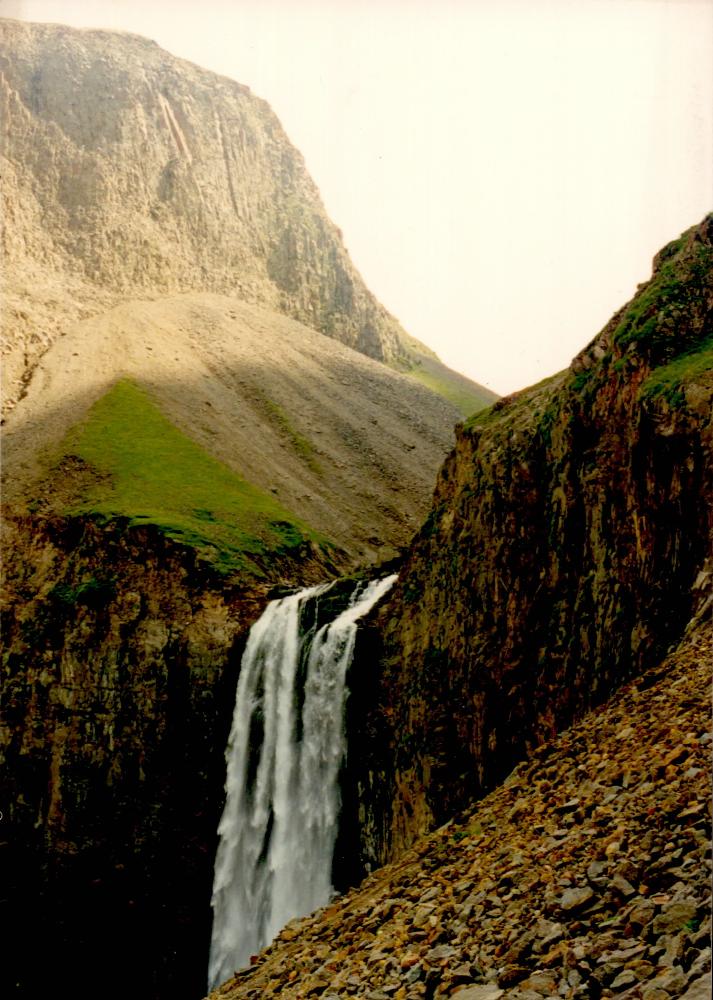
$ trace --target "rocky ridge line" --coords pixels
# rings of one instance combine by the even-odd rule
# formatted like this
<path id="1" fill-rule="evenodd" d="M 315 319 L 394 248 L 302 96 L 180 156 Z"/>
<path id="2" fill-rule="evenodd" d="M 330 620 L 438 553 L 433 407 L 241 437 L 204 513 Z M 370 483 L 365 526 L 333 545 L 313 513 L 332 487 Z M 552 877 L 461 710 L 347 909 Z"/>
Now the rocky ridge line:
<path id="1" fill-rule="evenodd" d="M 505 783 L 468 812 L 416 844 L 400 861 L 377 871 L 358 888 L 315 915 L 289 925 L 253 965 L 210 995 L 217 1000 L 256 1000 L 262 998 L 341 1000 L 436 1000 L 454 996 L 461 1000 L 525 1000 L 626 997 L 632 1000 L 705 1000 L 711 995 L 710 900 L 710 669 L 712 649 L 709 633 L 699 628 L 664 662 L 625 687 L 608 705 L 590 714 L 513 771 Z"/>
<path id="2" fill-rule="evenodd" d="M 711 555 L 713 532 L 713 217 L 708 216 L 657 254 L 651 278 L 566 371 L 496 404 L 457 428 L 456 446 L 439 473 L 431 512 L 413 541 L 387 607 L 376 612 L 373 635 L 362 642 L 369 704 L 353 724 L 361 739 L 354 783 L 366 789 L 363 854 L 381 861 L 395 860 L 414 840 L 496 786 L 533 748 L 609 697 L 623 683 L 660 661 L 680 639 L 697 607 L 696 583 Z"/>
<path id="3" fill-rule="evenodd" d="M 433 354 L 411 338 L 369 291 L 351 261 L 337 226 L 329 219 L 300 153 L 293 147 L 269 105 L 243 85 L 170 55 L 150 40 L 128 34 L 0 19 L 0 117 L 3 224 L 0 241 L 4 262 L 4 403 L 10 408 L 22 393 L 28 374 L 47 348 L 72 324 L 128 300 L 196 290 L 228 294 L 291 317 L 378 360 L 407 369 L 416 358 Z"/>

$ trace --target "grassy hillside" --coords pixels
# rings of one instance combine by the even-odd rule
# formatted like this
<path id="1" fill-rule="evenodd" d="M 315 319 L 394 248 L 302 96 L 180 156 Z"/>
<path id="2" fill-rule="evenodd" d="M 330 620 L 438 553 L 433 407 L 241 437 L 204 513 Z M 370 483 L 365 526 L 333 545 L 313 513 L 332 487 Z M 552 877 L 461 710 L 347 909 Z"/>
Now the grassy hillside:
<path id="1" fill-rule="evenodd" d="M 58 474 L 73 468 L 77 481 L 66 502 L 66 514 L 129 518 L 131 524 L 153 524 L 172 537 L 198 549 L 220 570 L 227 573 L 246 569 L 259 572 L 261 558 L 272 553 L 297 555 L 300 547 L 309 542 L 325 544 L 326 540 L 292 515 L 269 494 L 251 485 L 176 429 L 139 386 L 126 379 L 120 381 L 92 407 L 84 421 L 69 432 L 61 447 L 61 457 L 55 462 Z"/>
<path id="2" fill-rule="evenodd" d="M 466 422 L 466 428 L 483 427 L 501 418 L 510 422 L 535 412 L 559 384 L 564 383 L 586 403 L 600 378 L 607 378 L 624 386 L 646 359 L 649 370 L 637 395 L 641 402 L 663 396 L 672 405 L 683 404 L 686 386 L 702 378 L 713 370 L 713 335 L 710 322 L 711 278 L 713 251 L 701 233 L 713 224 L 713 216 L 708 216 L 701 227 L 693 227 L 662 249 L 655 259 L 652 278 L 626 306 L 616 314 L 602 332 L 598 354 L 587 357 L 588 351 L 582 352 L 583 363 L 513 395 L 491 409 L 474 412 Z M 545 433 L 554 416 L 554 410 L 543 408 L 542 425 Z"/>
<path id="3" fill-rule="evenodd" d="M 444 365 L 435 355 L 419 355 L 417 365 L 408 373 L 419 382 L 447 400 L 458 409 L 463 417 L 468 417 L 491 405 L 499 398 L 497 394 Z"/>

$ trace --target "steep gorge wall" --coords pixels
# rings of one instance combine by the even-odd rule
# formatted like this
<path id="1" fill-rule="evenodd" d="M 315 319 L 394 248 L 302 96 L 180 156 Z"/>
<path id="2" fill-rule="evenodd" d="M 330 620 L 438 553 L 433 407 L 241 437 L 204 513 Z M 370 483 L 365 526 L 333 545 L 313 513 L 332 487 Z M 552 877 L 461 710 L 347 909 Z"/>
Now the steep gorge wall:
<path id="1" fill-rule="evenodd" d="M 2 154 L 3 252 L 5 263 L 6 403 L 18 397 L 29 368 L 67 325 L 129 297 L 145 297 L 190 290 L 228 293 L 290 316 L 374 358 L 398 365 L 406 362 L 411 353 L 400 325 L 372 296 L 353 267 L 336 226 L 328 218 L 299 152 L 292 146 L 271 109 L 244 86 L 169 55 L 151 41 L 131 35 L 0 20 L 0 150 Z"/>
<path id="2" fill-rule="evenodd" d="M 231 719 L 240 656 L 247 630 L 263 609 L 271 587 L 284 576 L 307 584 L 320 581 L 334 571 L 316 558 L 279 565 L 274 559 L 268 581 L 228 585 L 190 550 L 168 540 L 158 530 L 80 519 L 32 519 L 5 538 L 4 669 L 0 728 L 3 900 L 9 937 L 1 973 L 6 995 L 38 996 L 58 983 L 71 984 L 74 996 L 92 996 L 101 983 L 102 996 L 193 997 L 203 995 L 210 926 L 212 868 L 225 771 L 224 752 Z"/>
<path id="3" fill-rule="evenodd" d="M 361 802 L 361 855 L 371 865 L 397 855 L 420 831 L 450 816 L 506 775 L 517 760 L 609 694 L 623 680 L 661 659 L 709 594 L 713 485 L 711 481 L 713 368 L 713 217 L 658 254 L 652 279 L 563 374 L 500 403 L 459 428 L 456 446 L 439 474 L 431 513 L 415 540 L 392 599 L 362 636 L 359 667 L 352 680 L 351 741 L 361 749 L 352 765 L 350 806 L 355 816 Z"/>

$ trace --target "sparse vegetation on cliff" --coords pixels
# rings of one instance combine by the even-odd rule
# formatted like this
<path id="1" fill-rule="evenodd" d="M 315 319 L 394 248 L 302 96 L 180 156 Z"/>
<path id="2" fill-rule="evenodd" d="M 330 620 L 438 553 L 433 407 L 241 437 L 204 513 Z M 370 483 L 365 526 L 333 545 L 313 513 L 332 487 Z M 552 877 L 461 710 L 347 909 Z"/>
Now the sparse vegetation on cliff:
<path id="1" fill-rule="evenodd" d="M 668 364 L 653 370 L 642 386 L 642 398 L 664 397 L 673 405 L 681 405 L 685 400 L 684 386 L 713 369 L 713 334 L 701 346 L 678 357 Z"/>
<path id="2" fill-rule="evenodd" d="M 612 343 L 622 351 L 636 343 L 656 365 L 663 364 L 677 356 L 699 347 L 699 327 L 692 319 L 706 309 L 709 299 L 710 272 L 713 267 L 713 247 L 701 237 L 698 227 L 694 227 L 664 248 L 657 256 L 653 277 L 627 306 L 612 332 Z"/>
<path id="3" fill-rule="evenodd" d="M 696 579 L 706 580 L 711 537 L 710 428 L 713 382 L 711 335 L 713 308 L 713 217 L 708 217 L 657 257 L 652 279 L 575 360 L 569 370 L 494 404 L 459 427 L 456 446 L 440 471 L 431 511 L 414 540 L 386 612 L 382 611 L 368 655 L 380 662 L 373 681 L 381 690 L 358 723 L 359 732 L 378 732 L 380 741 L 362 749 L 362 784 L 378 774 L 380 798 L 364 827 L 363 855 L 383 859 L 395 858 L 413 838 L 501 780 L 518 760 L 590 707 L 603 702 L 620 683 L 660 660 L 679 639 L 697 607 Z M 444 651 L 434 671 L 434 651 Z"/>

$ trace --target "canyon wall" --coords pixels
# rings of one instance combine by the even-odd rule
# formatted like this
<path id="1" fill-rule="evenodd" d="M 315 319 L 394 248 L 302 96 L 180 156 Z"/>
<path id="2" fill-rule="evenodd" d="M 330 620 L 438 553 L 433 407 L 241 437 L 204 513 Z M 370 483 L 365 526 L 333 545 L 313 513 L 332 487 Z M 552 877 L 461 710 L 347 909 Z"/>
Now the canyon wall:
<path id="1" fill-rule="evenodd" d="M 713 359 L 713 216 L 659 253 L 652 278 L 562 374 L 502 401 L 458 428 L 456 446 L 439 474 L 431 513 L 415 539 L 391 600 L 363 635 L 352 687 L 351 743 L 360 749 L 351 773 L 352 793 L 346 798 L 355 818 L 361 810 L 361 858 L 372 865 L 397 855 L 422 830 L 449 817 L 504 777 L 523 756 L 611 693 L 621 682 L 662 659 L 710 598 L 713 492 L 711 484 Z"/>
<path id="2" fill-rule="evenodd" d="M 5 897 L 13 903 L 3 977 L 9 995 L 37 996 L 57 982 L 74 984 L 77 996 L 88 995 L 100 981 L 104 996 L 201 996 L 205 987 L 213 861 L 225 773 L 224 752 L 231 720 L 239 662 L 248 627 L 260 613 L 272 586 L 269 579 L 228 584 L 191 550 L 173 542 L 154 529 L 52 517 L 25 525 L 17 536 L 6 538 L 2 755 L 3 861 Z M 273 559 L 271 575 L 314 584 L 335 571 L 316 556 L 294 561 Z"/>

